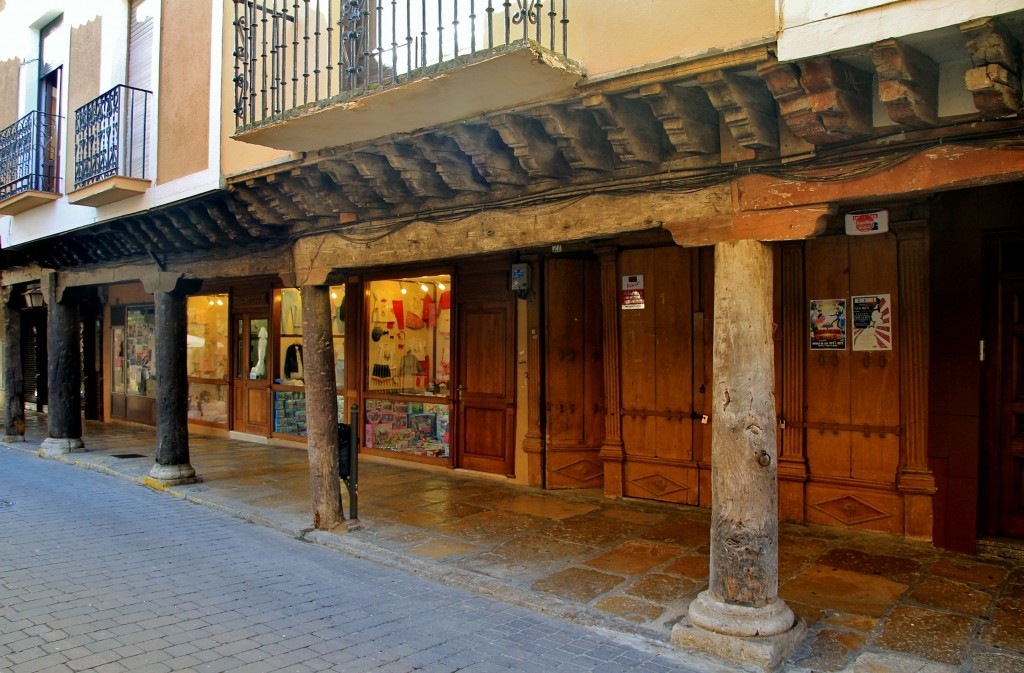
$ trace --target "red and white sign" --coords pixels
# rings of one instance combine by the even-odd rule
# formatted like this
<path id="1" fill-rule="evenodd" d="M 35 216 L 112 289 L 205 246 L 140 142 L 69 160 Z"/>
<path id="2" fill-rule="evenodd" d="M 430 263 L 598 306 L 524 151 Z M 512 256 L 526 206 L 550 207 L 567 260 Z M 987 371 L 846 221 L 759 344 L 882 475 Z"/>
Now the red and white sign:
<path id="1" fill-rule="evenodd" d="M 642 274 L 622 276 L 621 297 L 620 301 L 621 309 L 645 309 L 645 301 L 644 277 Z"/>
<path id="2" fill-rule="evenodd" d="M 845 230 L 847 235 L 856 236 L 883 233 L 888 231 L 888 211 L 884 209 L 850 211 L 845 216 Z"/>

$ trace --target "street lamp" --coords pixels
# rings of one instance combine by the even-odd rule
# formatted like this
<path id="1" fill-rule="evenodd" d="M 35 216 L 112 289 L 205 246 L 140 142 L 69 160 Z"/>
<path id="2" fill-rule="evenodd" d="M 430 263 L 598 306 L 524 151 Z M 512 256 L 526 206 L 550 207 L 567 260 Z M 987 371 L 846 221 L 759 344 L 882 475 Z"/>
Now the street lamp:
<path id="1" fill-rule="evenodd" d="M 44 296 L 39 284 L 35 283 L 28 286 L 25 291 L 24 296 L 25 303 L 28 308 L 38 308 L 44 306 Z"/>

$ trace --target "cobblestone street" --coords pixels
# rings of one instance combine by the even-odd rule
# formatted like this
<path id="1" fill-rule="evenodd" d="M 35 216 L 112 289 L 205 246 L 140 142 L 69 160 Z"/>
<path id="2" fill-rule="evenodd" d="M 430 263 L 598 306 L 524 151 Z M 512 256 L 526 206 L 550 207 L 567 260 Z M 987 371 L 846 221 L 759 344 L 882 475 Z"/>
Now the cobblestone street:
<path id="1" fill-rule="evenodd" d="M 87 671 L 106 673 L 222 672 L 318 671 L 325 670 L 358 672 L 621 671 L 655 672 L 687 670 L 680 657 L 625 636 L 607 634 L 441 585 L 290 538 L 278 532 L 102 474 L 8 450 L 0 451 L 0 536 L 5 542 L 0 548 L 0 671 L 15 673 Z"/>

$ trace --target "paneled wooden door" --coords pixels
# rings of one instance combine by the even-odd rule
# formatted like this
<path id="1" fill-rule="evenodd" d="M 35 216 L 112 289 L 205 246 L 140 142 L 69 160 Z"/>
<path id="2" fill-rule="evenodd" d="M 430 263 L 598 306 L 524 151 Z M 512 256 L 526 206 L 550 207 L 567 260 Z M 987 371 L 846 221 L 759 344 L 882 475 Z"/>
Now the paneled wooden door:
<path id="1" fill-rule="evenodd" d="M 235 348 L 233 390 L 233 409 L 232 428 L 237 431 L 264 436 L 270 436 L 270 374 L 273 370 L 270 360 L 273 350 L 270 343 L 270 313 L 262 311 L 233 313 L 234 342 Z"/>
<path id="2" fill-rule="evenodd" d="M 711 256 L 701 250 L 672 247 L 626 250 L 619 256 L 619 273 L 642 283 L 644 308 L 620 310 L 621 413 L 624 450 L 623 495 L 692 505 L 707 504 L 710 478 L 710 419 L 703 416 L 710 413 L 711 375 Z"/>
<path id="3" fill-rule="evenodd" d="M 994 375 L 990 377 L 989 394 L 994 403 L 990 405 L 993 430 L 989 448 L 990 466 L 987 476 L 988 488 L 998 493 L 997 536 L 1024 537 L 1024 268 L 1021 273 L 1005 276 L 999 280 L 999 308 L 996 321 L 998 327 L 997 344 L 990 366 Z M 1015 247 L 1024 251 L 1024 241 L 1019 241 Z"/>
<path id="4" fill-rule="evenodd" d="M 455 395 L 455 466 L 464 468 L 505 475 L 514 474 L 515 368 L 514 348 L 515 316 L 513 297 L 507 286 L 507 271 L 504 267 L 499 273 L 461 273 L 457 280 L 457 377 Z"/>
<path id="5" fill-rule="evenodd" d="M 604 436 L 604 393 L 601 278 L 600 262 L 595 258 L 549 258 L 545 265 L 545 353 L 546 487 L 551 488 L 601 487 L 605 468 L 599 454 Z"/>

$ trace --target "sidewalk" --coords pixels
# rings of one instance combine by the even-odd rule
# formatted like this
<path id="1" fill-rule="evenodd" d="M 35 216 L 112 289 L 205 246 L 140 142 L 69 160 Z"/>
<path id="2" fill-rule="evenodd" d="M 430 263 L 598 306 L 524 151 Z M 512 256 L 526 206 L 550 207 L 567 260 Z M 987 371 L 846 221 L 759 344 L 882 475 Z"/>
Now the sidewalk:
<path id="1" fill-rule="evenodd" d="M 308 466 L 302 450 L 192 435 L 190 439 L 191 461 L 202 482 L 168 489 L 171 493 L 312 542 L 588 625 L 632 633 L 667 645 L 673 624 L 685 617 L 687 605 L 707 584 L 709 511 L 633 500 L 607 500 L 597 491 L 544 491 L 448 471 L 441 472 L 369 458 L 360 460 L 360 531 L 333 533 L 312 530 Z M 965 556 L 890 537 L 828 527 L 783 524 L 780 534 L 780 594 L 807 623 L 810 632 L 802 648 L 789 659 L 786 671 L 836 671 L 950 673 L 954 671 L 1017 672 L 1024 670 L 1024 561 Z M 142 483 L 153 463 L 155 434 L 151 428 L 85 422 L 85 452 L 68 455 L 67 462 Z M 44 417 L 28 413 L 27 442 L 4 447 L 35 453 L 46 434 Z"/>

